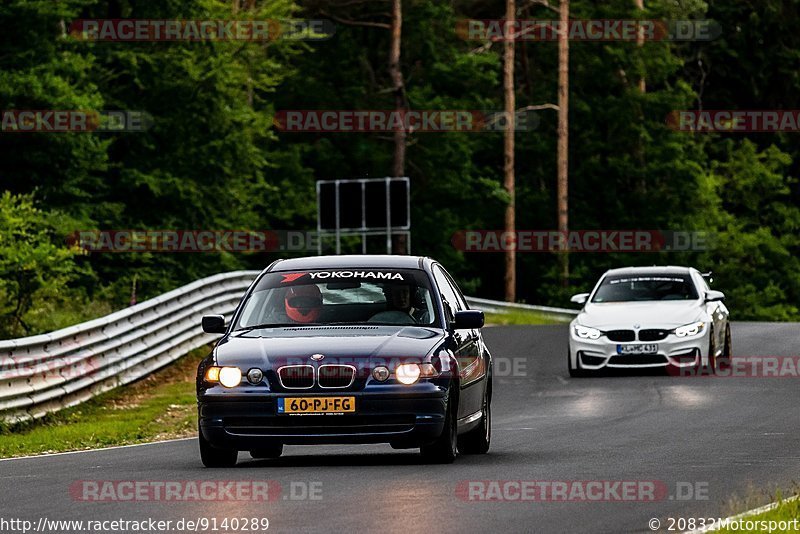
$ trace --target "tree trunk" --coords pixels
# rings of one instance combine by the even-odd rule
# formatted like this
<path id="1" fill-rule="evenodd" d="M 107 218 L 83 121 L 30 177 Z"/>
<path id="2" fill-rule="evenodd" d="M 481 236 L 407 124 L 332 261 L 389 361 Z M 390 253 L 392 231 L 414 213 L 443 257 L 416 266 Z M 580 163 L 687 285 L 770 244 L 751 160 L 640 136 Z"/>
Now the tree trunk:
<path id="1" fill-rule="evenodd" d="M 401 113 L 405 110 L 405 102 L 404 83 L 400 63 L 402 35 L 402 0 L 392 0 L 391 43 L 389 57 L 389 69 L 395 101 L 395 110 Z M 406 139 L 407 132 L 401 128 L 394 131 L 394 154 L 392 174 L 395 178 L 405 176 Z"/>
<path id="2" fill-rule="evenodd" d="M 391 79 L 395 102 L 395 110 L 399 113 L 403 113 L 406 109 L 404 82 L 400 62 L 402 38 L 402 0 L 392 0 L 391 39 L 388 68 Z M 393 131 L 394 143 L 394 152 L 392 172 L 393 177 L 405 177 L 407 132 L 402 127 Z M 408 244 L 404 235 L 392 236 L 392 252 L 396 254 L 408 254 Z"/>
<path id="3" fill-rule="evenodd" d="M 515 231 L 515 162 L 514 158 L 515 138 L 515 105 L 514 78 L 515 44 L 515 37 L 513 33 L 513 23 L 516 18 L 516 11 L 515 0 L 506 0 L 506 39 L 504 43 L 504 95 L 506 122 L 506 128 L 504 136 L 504 186 L 510 197 L 505 212 L 505 223 L 504 228 L 507 236 L 513 236 Z M 512 246 L 505 253 L 505 301 L 512 302 L 516 301 L 516 252 Z"/>
<path id="4" fill-rule="evenodd" d="M 637 36 L 637 45 L 641 48 L 644 44 L 644 29 L 642 28 L 639 32 Z M 646 91 L 646 81 L 644 77 L 640 78 L 638 83 L 640 91 L 644 94 Z M 644 0 L 634 0 L 635 5 L 640 11 L 644 11 Z"/>
<path id="5" fill-rule="evenodd" d="M 568 221 L 568 149 L 569 131 L 568 127 L 569 95 L 569 44 L 567 28 L 569 21 L 569 0 L 561 0 L 559 9 L 560 13 L 559 56 L 558 109 L 557 183 L 557 204 L 558 230 L 565 238 L 569 228 Z M 567 287 L 569 282 L 569 258 L 568 251 L 566 250 L 559 254 L 562 287 Z"/>

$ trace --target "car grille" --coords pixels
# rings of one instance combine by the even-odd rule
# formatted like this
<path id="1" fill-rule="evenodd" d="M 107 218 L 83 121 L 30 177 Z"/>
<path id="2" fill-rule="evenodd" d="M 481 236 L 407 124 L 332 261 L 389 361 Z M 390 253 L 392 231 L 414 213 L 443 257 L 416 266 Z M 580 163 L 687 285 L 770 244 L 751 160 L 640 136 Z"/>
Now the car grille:
<path id="1" fill-rule="evenodd" d="M 606 336 L 610 341 L 621 342 L 629 342 L 635 340 L 635 332 L 632 330 L 611 330 L 606 332 Z"/>
<path id="2" fill-rule="evenodd" d="M 355 378 L 356 368 L 351 365 L 321 365 L 318 369 L 318 382 L 321 388 L 347 388 L 352 384 Z"/>
<path id="3" fill-rule="evenodd" d="M 636 365 L 659 364 L 667 364 L 667 359 L 662 355 L 619 355 L 611 358 L 608 364 L 625 365 Z"/>
<path id="4" fill-rule="evenodd" d="M 357 415 L 337 416 L 321 415 L 310 417 L 225 417 L 224 426 L 229 432 L 240 435 L 305 436 L 312 434 L 320 435 L 331 434 L 391 433 L 407 432 L 413 429 L 416 420 L 414 415 L 398 415 L 383 414 L 379 415 Z"/>
<path id="5" fill-rule="evenodd" d="M 659 341 L 665 339 L 669 333 L 669 331 L 660 329 L 644 329 L 639 332 L 639 341 Z"/>
<path id="6" fill-rule="evenodd" d="M 291 365 L 278 368 L 277 374 L 282 387 L 289 389 L 309 389 L 313 387 L 314 383 L 314 368 L 310 365 Z"/>

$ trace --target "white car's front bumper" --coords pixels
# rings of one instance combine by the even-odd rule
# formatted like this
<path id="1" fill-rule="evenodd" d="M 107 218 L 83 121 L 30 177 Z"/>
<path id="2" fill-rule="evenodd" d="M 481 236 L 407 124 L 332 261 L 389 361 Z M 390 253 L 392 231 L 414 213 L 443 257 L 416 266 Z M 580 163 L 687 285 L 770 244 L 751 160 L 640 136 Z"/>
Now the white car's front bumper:
<path id="1" fill-rule="evenodd" d="M 708 330 L 697 336 L 680 338 L 670 332 L 665 338 L 657 341 L 643 341 L 637 340 L 628 342 L 611 340 L 605 335 L 595 340 L 579 338 L 575 333 L 574 325 L 570 325 L 570 341 L 569 345 L 571 364 L 572 368 L 581 368 L 587 370 L 599 370 L 605 368 L 655 368 L 671 366 L 679 368 L 707 364 L 708 358 L 709 337 Z M 656 354 L 647 354 L 623 355 L 618 353 L 618 346 L 629 345 L 654 345 L 659 346 Z M 642 327 L 640 331 L 651 327 Z M 580 365 L 576 364 L 580 357 Z"/>

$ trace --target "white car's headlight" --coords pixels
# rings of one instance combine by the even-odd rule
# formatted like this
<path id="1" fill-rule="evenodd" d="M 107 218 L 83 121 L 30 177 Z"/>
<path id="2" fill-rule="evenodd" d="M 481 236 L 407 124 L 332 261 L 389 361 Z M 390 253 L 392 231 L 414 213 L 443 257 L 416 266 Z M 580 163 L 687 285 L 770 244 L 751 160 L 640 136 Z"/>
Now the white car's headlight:
<path id="1" fill-rule="evenodd" d="M 602 335 L 602 331 L 592 328 L 579 325 L 575 325 L 574 330 L 577 337 L 584 339 L 593 339 L 591 340 L 599 339 Z"/>
<path id="2" fill-rule="evenodd" d="M 675 335 L 678 337 L 691 337 L 696 336 L 700 334 L 704 331 L 705 322 L 697 322 L 679 327 L 674 330 Z"/>

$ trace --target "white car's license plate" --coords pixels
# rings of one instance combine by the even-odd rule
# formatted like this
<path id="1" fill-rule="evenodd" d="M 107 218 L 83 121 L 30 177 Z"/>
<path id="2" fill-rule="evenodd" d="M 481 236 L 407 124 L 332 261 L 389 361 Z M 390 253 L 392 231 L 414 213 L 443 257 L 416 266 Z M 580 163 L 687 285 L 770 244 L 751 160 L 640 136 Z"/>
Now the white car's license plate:
<path id="1" fill-rule="evenodd" d="M 617 345 L 617 354 L 623 355 L 630 354 L 656 354 L 658 351 L 658 344 L 631 344 L 629 345 Z"/>

